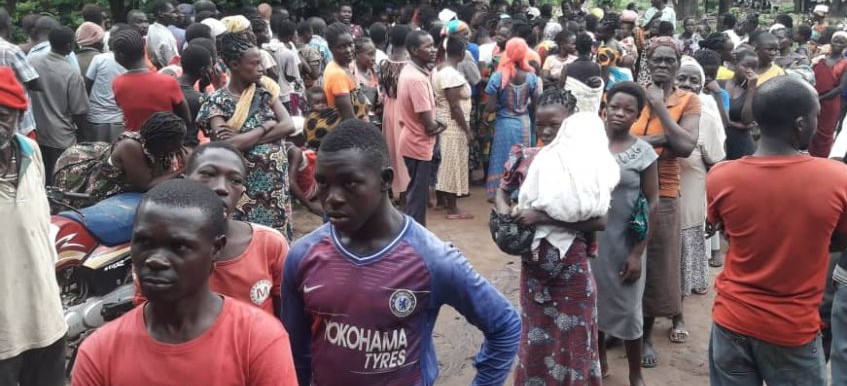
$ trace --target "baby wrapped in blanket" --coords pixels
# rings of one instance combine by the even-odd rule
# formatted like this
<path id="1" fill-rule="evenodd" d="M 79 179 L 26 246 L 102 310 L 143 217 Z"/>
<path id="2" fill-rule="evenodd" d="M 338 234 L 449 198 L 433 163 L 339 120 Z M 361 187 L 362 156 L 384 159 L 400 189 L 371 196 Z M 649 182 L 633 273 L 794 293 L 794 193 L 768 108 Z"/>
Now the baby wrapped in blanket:
<path id="1" fill-rule="evenodd" d="M 542 211 L 555 220 L 568 223 L 578 222 L 605 215 L 609 209 L 612 192 L 620 178 L 619 166 L 608 149 L 608 143 L 603 122 L 595 112 L 581 112 L 573 115 L 564 121 L 555 139 L 548 145 L 539 151 L 529 168 L 519 194 L 518 208 Z M 536 230 L 532 248 L 536 252 L 541 240 L 546 239 L 548 243 L 559 250 L 559 256 L 563 258 L 576 237 L 576 233 L 565 228 L 551 225 L 538 225 Z M 595 234 L 586 234 L 590 246 L 594 244 Z"/>

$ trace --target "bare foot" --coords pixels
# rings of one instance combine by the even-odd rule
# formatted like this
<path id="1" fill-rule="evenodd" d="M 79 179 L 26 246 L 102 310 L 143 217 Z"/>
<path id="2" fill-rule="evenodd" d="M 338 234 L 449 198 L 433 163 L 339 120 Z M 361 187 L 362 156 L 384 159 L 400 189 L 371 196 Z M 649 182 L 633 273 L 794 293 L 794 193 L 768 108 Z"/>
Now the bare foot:
<path id="1" fill-rule="evenodd" d="M 448 213 L 445 217 L 449 220 L 469 220 L 474 219 L 474 217 L 471 213 L 464 212 L 458 211 L 460 212 L 452 213 Z"/>
<path id="2" fill-rule="evenodd" d="M 651 341 L 645 340 L 643 343 L 643 352 L 641 360 L 641 366 L 645 368 L 655 368 L 657 365 L 657 355 L 654 349 Z"/>

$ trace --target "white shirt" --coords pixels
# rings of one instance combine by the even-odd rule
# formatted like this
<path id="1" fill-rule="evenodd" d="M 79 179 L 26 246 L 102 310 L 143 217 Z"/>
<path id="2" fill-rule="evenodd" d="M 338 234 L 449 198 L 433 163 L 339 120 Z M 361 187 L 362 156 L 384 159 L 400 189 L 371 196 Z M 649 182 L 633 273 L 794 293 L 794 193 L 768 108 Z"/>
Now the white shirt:
<path id="1" fill-rule="evenodd" d="M 728 36 L 734 47 L 738 47 L 741 43 L 742 41 L 741 39 L 733 29 L 730 29 L 723 32 L 726 36 Z"/>
<path id="2" fill-rule="evenodd" d="M 61 303 L 55 271 L 57 256 L 50 230 L 50 211 L 44 187 L 44 167 L 39 147 L 35 142 L 21 135 L 15 135 L 12 140 L 21 149 L 18 161 L 22 171 L 18 177 L 18 186 L 0 177 L 0 233 L 0 281 L 3 285 L 0 298 L 0 361 L 15 357 L 26 351 L 46 347 L 64 338 L 67 328 Z"/>

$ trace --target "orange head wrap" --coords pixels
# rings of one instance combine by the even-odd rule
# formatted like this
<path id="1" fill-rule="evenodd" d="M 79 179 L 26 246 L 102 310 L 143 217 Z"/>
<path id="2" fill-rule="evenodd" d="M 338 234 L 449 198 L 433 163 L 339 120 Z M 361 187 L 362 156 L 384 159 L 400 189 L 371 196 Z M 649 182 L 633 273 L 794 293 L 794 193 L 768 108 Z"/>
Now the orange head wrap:
<path id="1" fill-rule="evenodd" d="M 515 74 L 518 67 L 526 72 L 534 73 L 534 68 L 529 63 L 527 57 L 528 46 L 525 40 L 520 38 L 512 38 L 506 43 L 505 52 L 500 59 L 497 71 L 501 72 L 502 78 L 501 83 L 501 87 L 505 87 Z"/>

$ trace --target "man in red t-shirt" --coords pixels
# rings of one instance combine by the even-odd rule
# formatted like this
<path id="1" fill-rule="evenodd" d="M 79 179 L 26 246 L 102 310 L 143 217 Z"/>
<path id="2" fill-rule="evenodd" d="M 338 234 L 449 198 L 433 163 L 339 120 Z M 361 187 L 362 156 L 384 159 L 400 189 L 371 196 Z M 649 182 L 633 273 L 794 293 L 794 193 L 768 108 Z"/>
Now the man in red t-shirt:
<path id="1" fill-rule="evenodd" d="M 186 122 L 187 127 L 191 127 L 192 120 L 188 105 L 184 100 L 180 85 L 176 79 L 166 75 L 150 72 L 144 61 L 144 41 L 141 35 L 135 30 L 125 30 L 115 33 L 111 40 L 111 48 L 114 53 L 116 62 L 125 68 L 127 72 L 115 78 L 112 86 L 116 103 L 123 113 L 126 127 L 128 131 L 138 131 L 143 123 L 154 113 L 162 111 L 172 112 L 181 118 Z"/>
<path id="2" fill-rule="evenodd" d="M 137 210 L 132 241 L 132 264 L 147 302 L 101 328 L 85 340 L 80 347 L 72 376 L 72 386 L 140 386 L 173 384 L 214 386 L 219 385 L 247 385 L 262 386 L 297 385 L 288 334 L 277 319 L 258 308 L 213 292 L 209 288 L 209 279 L 215 257 L 227 244 L 224 208 L 219 197 L 210 189 L 191 180 L 171 180 L 158 185 L 145 195 Z"/>
<path id="3" fill-rule="evenodd" d="M 754 117 L 761 129 L 761 140 L 754 155 L 716 165 L 707 176 L 708 222 L 724 229 L 730 243 L 724 270 L 716 279 L 716 296 L 713 311 L 714 322 L 709 350 L 711 385 L 761 385 L 763 381 L 770 385 L 826 385 L 826 369 L 821 339 L 818 306 L 821 301 L 829 260 L 829 250 L 839 248 L 830 241 L 840 239 L 847 231 L 847 165 L 831 160 L 812 157 L 799 151 L 806 148 L 816 127 L 820 106 L 815 90 L 801 80 L 784 76 L 774 78 L 757 90 L 753 106 Z"/>

